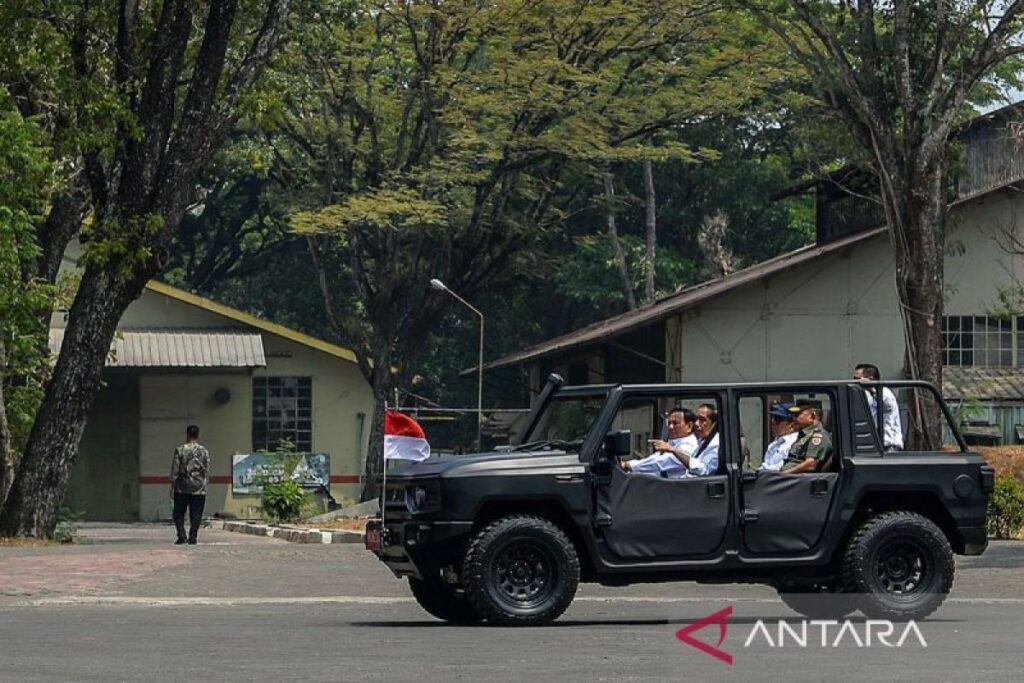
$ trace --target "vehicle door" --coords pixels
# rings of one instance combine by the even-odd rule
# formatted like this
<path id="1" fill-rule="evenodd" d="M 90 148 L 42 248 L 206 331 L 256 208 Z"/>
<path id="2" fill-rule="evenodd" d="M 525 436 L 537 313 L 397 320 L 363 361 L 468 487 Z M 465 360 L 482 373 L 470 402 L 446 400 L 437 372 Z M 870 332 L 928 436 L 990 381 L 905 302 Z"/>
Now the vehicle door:
<path id="1" fill-rule="evenodd" d="M 801 391 L 798 387 L 791 389 L 773 389 L 769 392 L 740 393 L 736 395 L 741 434 L 748 442 L 750 455 L 739 472 L 742 534 L 745 555 L 810 553 L 821 541 L 841 474 L 841 436 L 837 431 L 841 426 L 835 409 L 838 405 L 835 393 L 828 391 Z M 777 418 L 777 414 L 785 411 L 790 406 L 812 406 L 821 411 L 822 424 L 831 437 L 833 447 L 832 454 L 812 473 L 790 474 L 783 471 L 773 471 L 762 466 L 766 453 L 787 426 L 796 429 L 794 440 L 800 439 L 799 427 L 795 422 Z"/>
<path id="2" fill-rule="evenodd" d="M 704 557 L 716 553 L 722 544 L 730 512 L 730 484 L 725 472 L 725 447 L 719 447 L 719 467 L 709 476 L 676 478 L 680 473 L 673 473 L 668 477 L 655 474 L 626 472 L 618 462 L 605 464 L 603 476 L 595 477 L 595 521 L 599 550 L 609 562 L 659 560 L 670 558 Z M 719 396 L 705 392 L 667 395 L 626 395 L 609 430 L 628 430 L 632 441 L 629 458 L 639 462 L 651 455 L 650 438 L 660 436 L 663 417 L 680 407 L 695 412 L 698 406 L 709 403 L 720 416 L 722 404 Z"/>

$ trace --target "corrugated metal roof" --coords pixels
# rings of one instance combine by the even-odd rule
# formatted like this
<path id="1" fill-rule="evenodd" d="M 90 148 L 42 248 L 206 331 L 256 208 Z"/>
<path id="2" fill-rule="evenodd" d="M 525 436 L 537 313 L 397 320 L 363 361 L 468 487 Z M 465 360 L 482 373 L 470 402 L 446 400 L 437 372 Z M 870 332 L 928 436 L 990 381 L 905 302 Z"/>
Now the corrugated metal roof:
<path id="1" fill-rule="evenodd" d="M 769 276 L 884 234 L 886 229 L 882 226 L 839 239 L 824 245 L 809 245 L 723 277 L 687 288 L 635 310 L 606 319 L 577 331 L 555 338 L 518 353 L 510 355 L 485 365 L 485 370 L 519 364 L 580 347 L 606 342 L 610 339 L 645 325 L 665 319 L 681 311 L 738 287 L 759 281 Z M 459 373 L 464 375 L 476 372 L 475 367 Z"/>
<path id="2" fill-rule="evenodd" d="M 156 280 L 152 280 L 146 284 L 146 289 L 244 324 L 273 334 L 345 360 L 355 363 L 357 359 L 355 353 L 351 350 L 236 309 Z"/>
<path id="3" fill-rule="evenodd" d="M 220 368 L 229 367 L 246 368 L 267 366 L 261 334 L 225 328 L 221 329 L 188 330 L 148 329 L 119 331 L 111 345 L 111 350 L 106 363 L 106 367 L 155 367 Z M 64 329 L 49 329 L 49 347 L 56 356 L 63 342 Z"/>
<path id="4" fill-rule="evenodd" d="M 965 399 L 990 400 L 1024 400 L 1024 368 L 1002 367 L 969 367 L 947 366 L 943 368 L 943 394 L 946 399 L 960 400 Z"/>

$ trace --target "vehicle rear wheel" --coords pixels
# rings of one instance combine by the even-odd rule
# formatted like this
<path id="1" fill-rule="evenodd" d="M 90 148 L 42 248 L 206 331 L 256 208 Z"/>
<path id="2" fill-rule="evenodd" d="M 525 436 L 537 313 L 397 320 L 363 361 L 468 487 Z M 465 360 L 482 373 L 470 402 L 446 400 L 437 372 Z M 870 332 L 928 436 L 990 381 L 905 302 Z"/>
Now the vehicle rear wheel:
<path id="1" fill-rule="evenodd" d="M 783 603 L 791 609 L 800 614 L 811 619 L 841 619 L 857 609 L 857 604 L 853 596 L 840 591 L 838 585 L 832 584 L 813 583 L 815 584 L 795 584 L 776 587 Z"/>
<path id="2" fill-rule="evenodd" d="M 456 586 L 446 582 L 439 576 L 434 576 L 425 580 L 412 577 L 408 579 L 411 591 L 418 604 L 427 612 L 433 616 L 444 621 L 455 624 L 475 624 L 481 621 L 481 617 L 467 600 L 463 592 Z"/>
<path id="3" fill-rule="evenodd" d="M 579 559 L 571 540 L 557 525 L 541 517 L 525 515 L 514 515 L 497 520 L 484 527 L 470 542 L 463 565 L 463 581 L 468 599 L 482 617 L 494 625 L 543 625 L 551 622 L 561 615 L 573 600 L 579 581 Z"/>
<path id="4" fill-rule="evenodd" d="M 940 606 L 952 587 L 955 565 L 949 541 L 939 527 L 926 517 L 912 512 L 887 512 L 867 519 L 854 534 L 847 547 L 843 565 L 843 576 L 846 592 L 858 594 L 858 606 L 868 617 L 896 620 L 919 620 L 925 618 Z"/>

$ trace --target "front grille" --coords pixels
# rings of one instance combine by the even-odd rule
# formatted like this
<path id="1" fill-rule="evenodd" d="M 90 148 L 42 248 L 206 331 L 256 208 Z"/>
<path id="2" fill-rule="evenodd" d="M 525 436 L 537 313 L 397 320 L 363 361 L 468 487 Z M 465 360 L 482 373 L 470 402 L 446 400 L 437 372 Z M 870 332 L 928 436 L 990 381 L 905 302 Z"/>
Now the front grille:
<path id="1" fill-rule="evenodd" d="M 385 508 L 389 515 L 393 512 L 404 514 L 408 514 L 408 509 L 406 501 L 406 497 L 407 481 L 403 480 L 393 481 L 389 480 L 384 491 L 385 501 Z"/>

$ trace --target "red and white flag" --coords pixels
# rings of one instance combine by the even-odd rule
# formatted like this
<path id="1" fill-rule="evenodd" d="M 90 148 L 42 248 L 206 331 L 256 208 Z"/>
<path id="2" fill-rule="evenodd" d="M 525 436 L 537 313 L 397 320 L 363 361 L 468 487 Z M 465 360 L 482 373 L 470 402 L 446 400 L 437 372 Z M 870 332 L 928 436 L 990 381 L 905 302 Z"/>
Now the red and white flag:
<path id="1" fill-rule="evenodd" d="M 384 458 L 419 461 L 429 458 L 430 454 L 430 448 L 422 428 L 415 420 L 397 411 L 387 410 L 384 417 Z"/>

